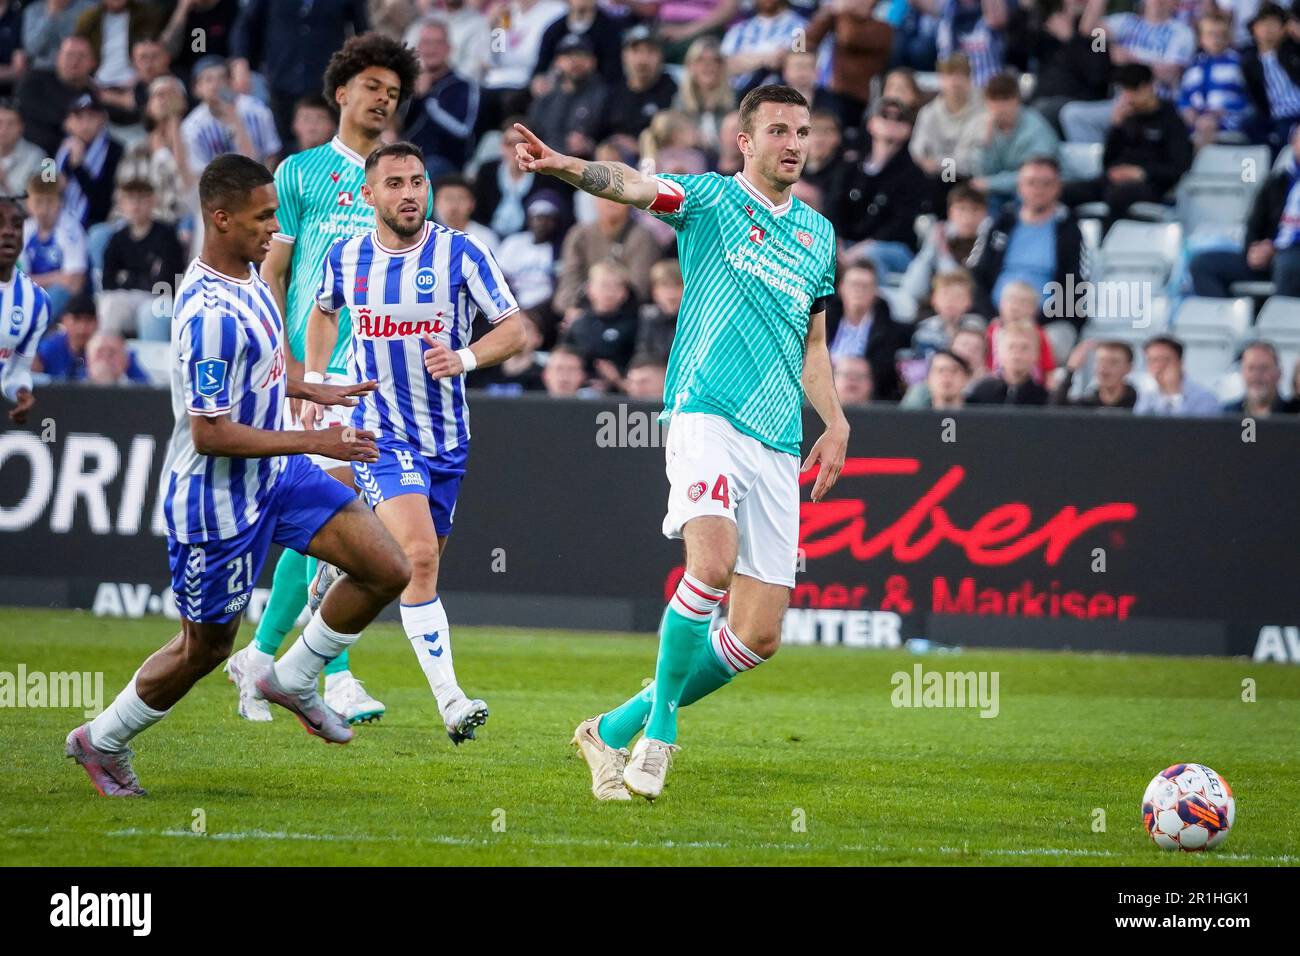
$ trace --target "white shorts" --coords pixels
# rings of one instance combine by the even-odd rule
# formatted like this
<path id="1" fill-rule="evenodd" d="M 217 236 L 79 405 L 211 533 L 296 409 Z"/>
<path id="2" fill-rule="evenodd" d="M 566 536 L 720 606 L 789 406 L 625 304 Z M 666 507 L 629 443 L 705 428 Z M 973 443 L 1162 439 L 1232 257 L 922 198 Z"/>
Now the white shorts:
<path id="1" fill-rule="evenodd" d="M 317 424 L 318 428 L 351 425 L 354 406 L 321 406 L 322 418 Z M 342 467 L 350 467 L 350 463 L 310 453 L 309 458 L 313 463 L 326 470 Z M 291 414 L 290 400 L 286 398 L 284 417 L 286 431 L 300 431 L 304 429 L 299 420 Z M 334 373 L 325 373 L 325 384 L 336 385 L 351 384 L 350 376 Z"/>
<path id="2" fill-rule="evenodd" d="M 729 517 L 737 526 L 739 547 L 736 572 L 770 584 L 794 587 L 799 527 L 798 458 L 773 449 L 739 430 L 721 416 L 701 413 L 677 413 L 671 419 L 666 446 L 666 471 L 671 487 L 662 531 L 668 538 L 682 538 L 682 527 L 695 516 Z"/>

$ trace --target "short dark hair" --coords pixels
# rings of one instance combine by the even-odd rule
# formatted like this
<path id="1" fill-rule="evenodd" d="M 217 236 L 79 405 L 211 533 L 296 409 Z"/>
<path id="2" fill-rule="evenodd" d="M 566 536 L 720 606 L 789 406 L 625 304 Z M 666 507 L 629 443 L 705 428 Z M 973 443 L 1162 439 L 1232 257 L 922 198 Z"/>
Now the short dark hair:
<path id="1" fill-rule="evenodd" d="M 954 352 L 949 348 L 941 348 L 933 352 L 930 359 L 930 365 L 932 365 L 935 359 L 941 356 L 945 356 L 957 363 L 964 373 L 969 377 L 972 373 L 970 364 L 963 358 Z"/>
<path id="2" fill-rule="evenodd" d="M 1106 339 L 1097 342 L 1097 348 L 1108 348 L 1122 351 L 1125 355 L 1129 364 L 1132 365 L 1135 359 L 1133 348 L 1129 343 L 1120 340 Z"/>
<path id="3" fill-rule="evenodd" d="M 1144 343 L 1143 347 L 1144 351 L 1155 345 L 1162 345 L 1172 349 L 1180 361 L 1183 357 L 1184 351 L 1184 347 L 1181 341 L 1171 335 L 1161 334 L 1150 338 Z"/>
<path id="4" fill-rule="evenodd" d="M 418 159 L 423 167 L 424 163 L 424 155 L 422 149 L 417 145 L 408 141 L 399 141 L 377 148 L 367 156 L 364 166 L 364 171 L 367 176 L 378 164 L 383 158 L 390 157 L 400 158 L 401 157 L 412 156 Z"/>
<path id="5" fill-rule="evenodd" d="M 433 187 L 435 195 L 445 188 L 462 188 L 473 193 L 473 189 L 469 180 L 461 174 L 457 173 L 449 173 L 441 176 L 434 182 Z"/>
<path id="6" fill-rule="evenodd" d="M 786 104 L 809 108 L 809 103 L 801 93 L 792 87 L 780 84 L 766 84 L 754 88 L 742 98 L 739 107 L 739 128 L 747 133 L 752 133 L 754 116 L 761 104 L 768 103 Z"/>
<path id="7" fill-rule="evenodd" d="M 1123 90 L 1135 90 L 1154 82 L 1154 75 L 1149 66 L 1141 63 L 1126 63 L 1116 67 L 1112 74 L 1114 82 Z"/>
<path id="8" fill-rule="evenodd" d="M 992 100 L 1003 101 L 1014 99 L 1021 100 L 1021 91 L 1019 81 L 1008 73 L 999 73 L 990 78 L 986 84 L 984 94 L 986 99 Z"/>
<path id="9" fill-rule="evenodd" d="M 153 183 L 147 179 L 139 177 L 135 177 L 124 181 L 118 185 L 118 189 L 123 193 L 144 194 L 154 194 L 155 190 Z"/>
<path id="10" fill-rule="evenodd" d="M 638 368 L 649 367 L 666 368 L 667 358 L 658 352 L 647 350 L 642 350 L 634 354 L 629 363 L 628 368 L 629 372 Z"/>
<path id="11" fill-rule="evenodd" d="M 87 315 L 97 318 L 97 313 L 95 301 L 92 295 L 88 292 L 83 291 L 71 297 L 64 309 L 63 316 L 83 316 Z"/>
<path id="12" fill-rule="evenodd" d="M 333 102 L 318 94 L 309 94 L 299 98 L 294 105 L 294 114 L 303 109 L 318 109 L 329 113 L 332 117 L 337 115 L 337 109 Z"/>
<path id="13" fill-rule="evenodd" d="M 1244 357 L 1246 352 L 1252 349 L 1261 349 L 1266 351 L 1271 355 L 1275 364 L 1281 369 L 1282 363 L 1277 348 L 1272 342 L 1262 339 L 1253 339 L 1244 343 L 1237 357 L 1239 362 Z"/>
<path id="14" fill-rule="evenodd" d="M 1059 176 L 1061 172 L 1060 164 L 1056 157 L 1046 154 L 1036 154 L 1028 157 L 1021 164 L 1021 168 L 1028 166 L 1046 166 L 1051 168 Z"/>
<path id="15" fill-rule="evenodd" d="M 333 102 L 337 88 L 345 85 L 358 74 L 371 67 L 382 67 L 393 71 L 399 78 L 399 102 L 405 101 L 412 93 L 419 71 L 419 63 L 414 52 L 398 41 L 373 31 L 352 36 L 331 57 L 324 73 L 323 94 L 327 101 Z"/>
<path id="16" fill-rule="evenodd" d="M 947 208 L 951 209 L 955 204 L 964 202 L 987 207 L 988 201 L 986 194 L 968 183 L 961 183 L 954 186 L 949 192 L 947 198 Z"/>
<path id="17" fill-rule="evenodd" d="M 848 271 L 858 269 L 869 271 L 878 282 L 879 280 L 879 271 L 874 261 L 869 258 L 863 257 L 859 257 L 848 262 L 841 273 L 840 278 L 843 278 Z"/>
<path id="18" fill-rule="evenodd" d="M 1287 12 L 1279 5 L 1271 2 L 1267 2 L 1260 5 L 1254 17 L 1249 21 L 1248 26 L 1252 28 L 1256 22 L 1266 19 L 1274 19 L 1284 24 L 1287 18 Z"/>
<path id="19" fill-rule="evenodd" d="M 254 189 L 274 182 L 273 176 L 265 166 L 253 159 L 236 153 L 225 153 L 216 157 L 208 163 L 199 179 L 199 193 L 201 206 L 206 211 L 221 209 L 231 210 L 240 208 Z"/>

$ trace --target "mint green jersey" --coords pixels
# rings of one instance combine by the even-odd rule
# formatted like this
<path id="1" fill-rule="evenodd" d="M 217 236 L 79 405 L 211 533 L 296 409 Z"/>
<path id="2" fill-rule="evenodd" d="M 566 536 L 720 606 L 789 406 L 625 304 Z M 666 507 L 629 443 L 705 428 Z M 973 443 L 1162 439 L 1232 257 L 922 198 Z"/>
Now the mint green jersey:
<path id="1" fill-rule="evenodd" d="M 817 299 L 834 294 L 836 258 L 835 231 L 828 220 L 794 196 L 776 207 L 740 174 L 731 176 L 709 173 L 701 175 L 658 175 L 681 186 L 686 196 L 678 211 L 655 214 L 677 231 L 684 292 L 666 374 L 664 421 L 677 412 L 701 412 L 723 416 L 739 430 L 780 451 L 798 456 L 802 437 L 802 373 L 810 313 Z"/>
<path id="2" fill-rule="evenodd" d="M 364 159 L 335 137 L 329 143 L 289 156 L 274 173 L 279 208 L 276 214 L 281 228 L 274 239 L 294 243 L 287 286 L 285 325 L 289 347 L 296 359 L 304 359 L 306 327 L 320 282 L 326 252 L 336 240 L 375 229 L 374 208 L 366 203 L 360 190 L 364 182 Z M 351 318 L 346 307 L 338 312 L 338 341 L 328 363 L 331 371 L 346 371 L 351 339 Z"/>

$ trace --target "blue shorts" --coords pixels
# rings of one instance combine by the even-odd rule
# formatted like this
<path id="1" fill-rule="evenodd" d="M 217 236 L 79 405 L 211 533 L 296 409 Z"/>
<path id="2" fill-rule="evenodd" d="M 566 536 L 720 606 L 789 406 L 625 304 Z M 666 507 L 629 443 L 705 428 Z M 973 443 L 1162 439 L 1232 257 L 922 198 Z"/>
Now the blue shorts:
<path id="1" fill-rule="evenodd" d="M 462 446 L 440 457 L 425 456 L 414 446 L 404 442 L 382 440 L 378 443 L 380 458 L 376 463 L 352 462 L 357 487 L 363 492 L 372 508 L 386 499 L 409 494 L 418 494 L 427 498 L 437 534 L 443 537 L 451 533 L 459 487 L 464 476 L 468 449 Z"/>
<path id="2" fill-rule="evenodd" d="M 324 472 L 301 453 L 287 457 L 286 465 L 255 524 L 232 538 L 185 544 L 169 536 L 168 547 L 173 592 L 181 617 L 196 623 L 225 623 L 244 611 L 272 543 L 304 553 L 314 536 L 335 514 L 355 498 L 355 492 Z"/>

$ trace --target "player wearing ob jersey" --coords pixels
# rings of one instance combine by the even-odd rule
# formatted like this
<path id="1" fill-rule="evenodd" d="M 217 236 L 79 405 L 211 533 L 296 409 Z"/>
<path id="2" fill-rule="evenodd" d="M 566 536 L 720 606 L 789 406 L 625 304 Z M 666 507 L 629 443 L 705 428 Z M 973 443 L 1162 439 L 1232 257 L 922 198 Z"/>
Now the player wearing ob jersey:
<path id="1" fill-rule="evenodd" d="M 338 429 L 304 432 L 282 431 L 285 395 L 327 405 L 352 404 L 375 383 L 341 386 L 302 383 L 286 374 L 282 318 L 270 291 L 254 270 L 270 247 L 277 204 L 271 173 L 250 158 L 226 154 L 210 162 L 198 183 L 205 230 L 202 254 L 190 266 L 176 294 L 172 328 L 172 401 L 176 422 L 164 466 L 164 505 L 173 590 L 181 618 L 181 632 L 147 660 L 106 711 L 67 735 L 65 753 L 81 765 L 104 796 L 143 796 L 127 742 L 163 718 L 188 689 L 228 657 L 243 613 L 272 543 L 307 552 L 346 568 L 295 644 L 258 681 L 263 697 L 293 712 L 311 734 L 343 744 L 353 735 L 346 721 L 325 705 L 316 689 L 322 667 L 350 644 L 409 580 L 409 566 L 389 534 L 349 490 L 308 461 L 307 453 L 371 462 L 379 458 L 372 434 Z"/>
<path id="2" fill-rule="evenodd" d="M 437 592 L 438 567 L 452 526 L 458 490 L 465 471 L 471 433 L 463 379 L 465 372 L 502 362 L 525 347 L 525 335 L 517 305 L 493 256 L 477 238 L 427 221 L 428 185 L 421 149 L 401 141 L 372 152 L 366 162 L 365 201 L 375 207 L 375 230 L 334 243 L 327 253 L 307 334 L 307 376 L 323 369 L 337 335 L 338 312 L 351 311 L 352 377 L 379 382 L 352 412 L 352 426 L 378 435 L 379 461 L 353 463 L 357 484 L 402 548 L 412 567 L 411 581 L 401 597 L 402 623 L 432 690 L 449 737 L 456 744 L 471 738 L 489 714 L 485 703 L 464 694 L 455 676 L 447 615 Z M 482 314 L 494 327 L 470 347 L 474 315 Z M 319 409 L 304 403 L 302 424 L 311 429 L 319 424 Z"/>
<path id="3" fill-rule="evenodd" d="M 25 212 L 18 197 L 0 197 L 0 394 L 14 406 L 7 414 L 13 424 L 24 424 L 35 401 L 31 369 L 38 345 L 48 326 L 50 318 L 49 298 L 45 292 L 16 266 L 21 250 Z"/>
<path id="4" fill-rule="evenodd" d="M 352 37 L 330 59 L 323 79 L 325 97 L 339 107 L 339 133 L 323 145 L 291 155 L 276 170 L 279 228 L 261 270 L 285 318 L 286 358 L 291 376 L 301 377 L 306 328 L 325 253 L 335 240 L 368 230 L 374 227 L 373 209 L 361 199 L 365 157 L 381 144 L 380 135 L 414 87 L 419 63 L 403 45 L 375 32 Z M 270 706 L 255 693 L 256 679 L 268 666 L 308 601 L 308 586 L 315 572 L 314 562 L 291 549 L 284 550 L 276 566 L 272 590 L 253 641 L 230 658 L 227 672 L 240 691 L 239 714 L 251 721 L 271 720 Z M 346 652 L 325 668 L 325 702 L 354 723 L 379 718 L 386 710 L 351 673 Z M 348 383 L 349 318 L 345 311 L 322 380 L 330 384 Z M 350 464 L 317 456 L 312 459 L 337 479 L 352 485 Z M 344 424 L 351 409 L 326 409 L 326 424 Z M 296 406 L 286 416 L 286 428 L 299 428 Z"/>
<path id="5" fill-rule="evenodd" d="M 521 169 L 555 175 L 589 193 L 646 209 L 671 225 L 677 234 L 685 289 L 667 371 L 663 419 L 671 422 L 665 452 L 670 491 L 663 532 L 686 543 L 685 573 L 662 618 L 654 684 L 606 714 L 583 721 L 573 735 L 592 772 L 592 789 L 597 799 L 628 800 L 630 792 L 654 800 L 661 792 L 677 738 L 677 712 L 775 654 L 796 565 L 799 525 L 798 472 L 805 394 L 828 427 L 810 451 L 802 470 L 822 465 L 810 496 L 816 502 L 837 479 L 845 457 L 849 429 L 835 393 L 826 341 L 824 299 L 833 293 L 837 252 L 835 232 L 827 220 L 791 194 L 806 159 L 810 119 L 806 99 L 791 87 L 771 85 L 752 90 L 741 102 L 737 145 L 745 159 L 738 175 L 645 176 L 624 164 L 586 161 L 555 153 L 523 126 L 516 154 Z M 728 622 L 710 634 L 710 619 L 730 588 Z M 629 755 L 626 746 L 644 727 L 644 734 Z"/>

